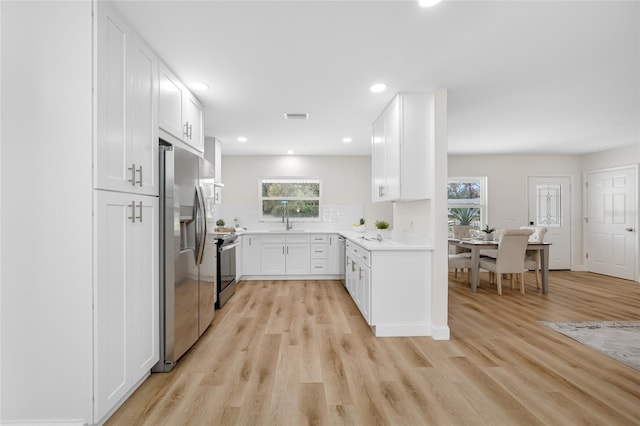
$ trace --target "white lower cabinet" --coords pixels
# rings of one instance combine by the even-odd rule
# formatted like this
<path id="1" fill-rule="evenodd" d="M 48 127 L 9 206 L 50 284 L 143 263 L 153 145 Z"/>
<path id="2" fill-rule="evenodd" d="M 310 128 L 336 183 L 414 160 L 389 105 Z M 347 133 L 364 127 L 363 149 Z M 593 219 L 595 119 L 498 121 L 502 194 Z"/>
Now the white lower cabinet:
<path id="1" fill-rule="evenodd" d="M 338 234 L 327 234 L 284 232 L 270 232 L 257 234 L 243 234 L 242 275 L 250 279 L 257 279 L 261 276 L 316 276 L 334 279 L 344 274 L 344 243 Z"/>
<path id="2" fill-rule="evenodd" d="M 426 249 L 389 250 L 381 249 L 368 250 L 350 240 L 347 240 L 345 254 L 346 269 L 345 274 L 345 285 L 364 318 L 371 327 L 376 336 L 425 336 L 432 335 L 431 324 L 431 287 L 430 283 L 431 253 Z"/>
<path id="3" fill-rule="evenodd" d="M 261 264 L 262 264 L 260 273 L 264 275 L 284 275 L 286 272 L 285 245 L 283 236 L 283 241 L 278 243 L 263 241 L 261 248 Z"/>
<path id="4" fill-rule="evenodd" d="M 103 191 L 96 191 L 95 223 L 96 235 L 96 251 L 95 256 L 96 278 L 94 298 L 94 366 L 94 420 L 97 422 L 113 409 L 139 382 L 159 359 L 158 328 L 159 288 L 158 273 L 158 197 Z"/>
<path id="5" fill-rule="evenodd" d="M 361 312 L 367 323 L 371 325 L 371 281 L 370 252 L 352 243 L 347 243 L 347 247 L 345 256 L 347 268 L 345 276 L 347 289 Z"/>
<path id="6" fill-rule="evenodd" d="M 251 276 L 252 275 L 260 275 L 262 262 L 261 259 L 261 237 L 258 235 L 243 235 L 243 275 Z"/>
<path id="7" fill-rule="evenodd" d="M 297 235 L 271 234 L 269 235 L 263 235 L 261 241 L 261 275 L 306 275 L 310 274 L 310 237 L 307 235 Z"/>
<path id="8" fill-rule="evenodd" d="M 286 265 L 286 275 L 306 275 L 310 274 L 310 242 L 292 243 L 287 242 L 285 251 Z"/>

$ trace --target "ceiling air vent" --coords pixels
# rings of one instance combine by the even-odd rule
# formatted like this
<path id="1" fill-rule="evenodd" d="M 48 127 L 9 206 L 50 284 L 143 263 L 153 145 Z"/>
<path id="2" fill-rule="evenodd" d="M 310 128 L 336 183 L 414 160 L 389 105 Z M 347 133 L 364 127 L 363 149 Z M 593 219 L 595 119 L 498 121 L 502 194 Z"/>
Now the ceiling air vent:
<path id="1" fill-rule="evenodd" d="M 287 120 L 295 120 L 293 119 L 302 120 L 308 120 L 309 118 L 309 114 L 307 113 L 284 113 L 284 119 Z"/>

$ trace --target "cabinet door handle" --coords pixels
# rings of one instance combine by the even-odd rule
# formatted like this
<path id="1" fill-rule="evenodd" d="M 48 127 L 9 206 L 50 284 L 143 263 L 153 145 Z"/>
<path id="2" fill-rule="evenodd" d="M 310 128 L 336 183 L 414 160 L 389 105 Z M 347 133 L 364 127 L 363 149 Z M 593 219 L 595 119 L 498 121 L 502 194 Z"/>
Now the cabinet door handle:
<path id="1" fill-rule="evenodd" d="M 189 126 L 188 122 L 184 122 L 186 123 L 182 126 L 184 127 L 183 134 L 187 139 L 188 137 L 188 124 Z"/>
<path id="2" fill-rule="evenodd" d="M 192 124 L 189 124 L 188 129 L 189 127 L 188 138 L 191 139 L 192 139 Z"/>
<path id="3" fill-rule="evenodd" d="M 127 169 L 130 171 L 131 171 L 131 179 L 127 180 L 133 185 L 131 186 L 135 186 L 136 182 L 136 172 L 135 163 L 132 163 L 132 166 Z"/>
<path id="4" fill-rule="evenodd" d="M 128 217 L 128 219 L 130 219 L 132 223 L 135 223 L 136 216 L 135 215 L 135 203 L 133 200 L 130 206 L 127 206 L 131 208 L 131 216 Z"/>
<path id="5" fill-rule="evenodd" d="M 139 211 L 139 216 L 136 218 L 139 219 L 139 222 L 143 222 L 143 204 L 141 200 L 138 205 Z"/>
<path id="6" fill-rule="evenodd" d="M 135 183 L 138 183 L 141 188 L 143 185 L 143 180 L 142 175 L 143 177 L 143 171 L 142 166 L 141 164 L 137 170 L 136 170 L 139 174 L 139 181 L 135 182 L 134 184 L 135 186 Z"/>
<path id="7" fill-rule="evenodd" d="M 282 253 L 284 256 L 285 252 L 285 248 L 283 245 L 282 249 Z"/>
<path id="8" fill-rule="evenodd" d="M 289 253 L 289 248 L 287 245 L 286 252 L 287 256 Z"/>

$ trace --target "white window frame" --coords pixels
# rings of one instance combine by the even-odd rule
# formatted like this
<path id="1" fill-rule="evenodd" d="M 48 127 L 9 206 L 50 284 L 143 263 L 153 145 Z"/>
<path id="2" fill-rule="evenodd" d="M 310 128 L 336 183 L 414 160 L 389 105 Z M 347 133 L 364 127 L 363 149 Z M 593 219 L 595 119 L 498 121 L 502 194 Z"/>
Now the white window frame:
<path id="1" fill-rule="evenodd" d="M 299 201 L 318 201 L 318 217 L 290 217 L 290 221 L 301 222 L 321 222 L 322 214 L 322 180 L 320 177 L 310 176 L 295 177 L 287 176 L 267 176 L 265 177 L 260 177 L 258 181 L 258 197 L 259 201 L 258 206 L 258 218 L 260 222 L 280 222 L 282 218 L 268 217 L 263 217 L 263 200 L 276 200 Z M 310 182 L 319 184 L 319 197 L 262 197 L 262 185 L 264 182 L 270 180 L 288 182 L 292 183 L 297 182 Z"/>
<path id="2" fill-rule="evenodd" d="M 451 208 L 478 208 L 480 212 L 480 222 L 479 227 L 482 228 L 487 224 L 488 210 L 486 201 L 488 189 L 487 180 L 487 176 L 468 176 L 466 177 L 449 177 L 447 180 L 447 184 L 454 183 L 462 183 L 475 182 L 479 184 L 480 188 L 480 199 L 476 202 L 469 200 L 461 202 L 452 202 L 448 200 L 447 207 L 447 211 Z"/>

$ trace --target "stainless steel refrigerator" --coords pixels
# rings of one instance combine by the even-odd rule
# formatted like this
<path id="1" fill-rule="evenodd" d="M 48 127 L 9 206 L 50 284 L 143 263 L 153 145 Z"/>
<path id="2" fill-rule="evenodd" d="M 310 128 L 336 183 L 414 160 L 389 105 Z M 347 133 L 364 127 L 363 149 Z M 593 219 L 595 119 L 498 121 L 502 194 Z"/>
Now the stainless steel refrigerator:
<path id="1" fill-rule="evenodd" d="M 216 293 L 216 247 L 214 238 L 207 239 L 207 219 L 213 217 L 210 209 L 214 204 L 211 199 L 214 194 L 213 166 L 207 161 L 182 148 L 172 145 L 160 140 L 160 269 L 160 361 L 152 368 L 153 372 L 166 372 L 171 370 L 175 364 L 202 335 L 213 319 Z"/>

